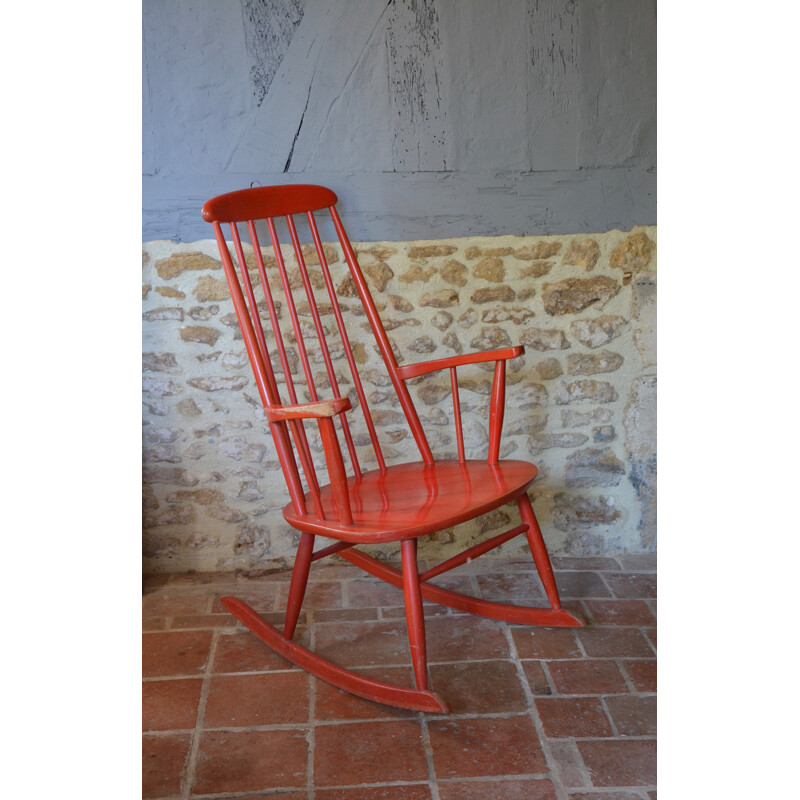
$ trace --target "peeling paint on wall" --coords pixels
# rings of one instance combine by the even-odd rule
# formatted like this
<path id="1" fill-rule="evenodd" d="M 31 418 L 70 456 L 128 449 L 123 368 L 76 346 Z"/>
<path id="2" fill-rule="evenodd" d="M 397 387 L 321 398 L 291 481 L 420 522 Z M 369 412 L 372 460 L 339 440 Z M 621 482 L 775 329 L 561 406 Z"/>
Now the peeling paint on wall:
<path id="1" fill-rule="evenodd" d="M 242 0 L 246 46 L 253 63 L 250 70 L 250 74 L 258 107 L 260 106 L 271 84 L 303 16 L 302 0 Z"/>
<path id="2" fill-rule="evenodd" d="M 394 129 L 393 150 L 395 171 L 434 170 L 447 170 L 447 163 L 444 149 L 447 124 L 442 101 L 439 74 L 441 67 L 439 20 L 435 0 L 393 0 L 387 31 L 387 46 L 389 61 L 389 88 L 391 96 Z"/>
<path id="3" fill-rule="evenodd" d="M 361 217 L 351 234 L 365 240 L 396 240 L 475 235 L 539 235 L 629 228 L 655 224 L 655 1 L 649 0 L 239 0 L 174 0 L 144 5 L 144 114 L 143 239 L 197 240 L 209 235 L 199 211 L 208 197 L 255 183 L 266 185 L 294 182 L 328 185 Z"/>

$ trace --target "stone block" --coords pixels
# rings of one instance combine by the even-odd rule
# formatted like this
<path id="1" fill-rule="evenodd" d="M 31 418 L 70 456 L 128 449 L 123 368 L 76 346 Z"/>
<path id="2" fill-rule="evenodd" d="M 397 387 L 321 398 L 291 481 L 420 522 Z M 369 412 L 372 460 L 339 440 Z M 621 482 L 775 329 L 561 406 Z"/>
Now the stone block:
<path id="1" fill-rule="evenodd" d="M 522 335 L 521 342 L 523 345 L 531 347 L 539 351 L 557 350 L 568 349 L 571 345 L 562 331 L 558 329 L 549 329 L 533 328 L 525 331 Z"/>
<path id="2" fill-rule="evenodd" d="M 200 253 L 176 253 L 167 258 L 158 260 L 155 264 L 156 273 L 164 280 L 169 280 L 176 277 L 186 271 L 217 270 L 222 268 L 221 261 Z"/>
<path id="3" fill-rule="evenodd" d="M 201 326 L 187 326 L 179 330 L 180 338 L 184 341 L 205 344 L 213 347 L 218 339 L 222 335 L 220 331 L 213 328 Z"/>
<path id="4" fill-rule="evenodd" d="M 554 316 L 577 313 L 592 305 L 597 305 L 601 307 L 619 292 L 620 285 L 613 279 L 607 276 L 597 276 L 589 279 L 582 279 L 570 278 L 559 282 L 544 285 L 542 296 L 543 305 L 547 314 Z"/>
<path id="5" fill-rule="evenodd" d="M 554 495 L 553 502 L 553 524 L 559 530 L 568 532 L 579 531 L 593 527 L 610 525 L 617 521 L 621 515 L 613 498 L 601 496 L 584 496 L 561 492 Z"/>
<path id="6" fill-rule="evenodd" d="M 613 452 L 610 448 L 587 448 L 578 452 L 570 454 L 567 458 L 565 473 L 565 478 L 567 485 L 581 487 L 605 487 L 618 485 L 626 470 L 625 465 Z"/>
<path id="7" fill-rule="evenodd" d="M 573 239 L 570 243 L 568 248 L 562 259 L 562 264 L 572 265 L 581 267 L 586 271 L 591 271 L 597 263 L 600 255 L 600 247 L 596 240 L 589 238 L 584 239 Z"/>
<path id="8" fill-rule="evenodd" d="M 228 299 L 230 292 L 226 280 L 220 280 L 208 275 L 203 275 L 199 279 L 193 293 L 197 300 L 201 302 L 223 301 Z"/>
<path id="9" fill-rule="evenodd" d="M 623 317 L 615 315 L 604 315 L 591 320 L 575 320 L 570 323 L 570 330 L 573 336 L 584 345 L 590 348 L 596 348 L 609 342 L 619 336 L 626 321 Z"/>
<path id="10" fill-rule="evenodd" d="M 516 297 L 516 293 L 509 285 L 503 285 L 498 287 L 484 288 L 479 289 L 474 292 L 471 297 L 471 302 L 478 304 L 482 304 L 490 302 L 513 302 Z"/>
<path id="11" fill-rule="evenodd" d="M 615 402 L 618 398 L 618 394 L 611 384 L 588 379 L 582 379 L 568 384 L 562 380 L 557 387 L 554 395 L 556 404 L 561 405 L 577 402 L 590 401 L 597 403 L 604 403 Z"/>
<path id="12" fill-rule="evenodd" d="M 433 293 L 424 294 L 420 300 L 419 305 L 424 307 L 443 308 L 451 307 L 457 305 L 459 301 L 459 297 L 458 292 L 448 289 L 443 289 Z"/>
<path id="13" fill-rule="evenodd" d="M 589 375 L 616 371 L 622 366 L 624 359 L 620 354 L 604 350 L 590 354 L 583 354 L 575 353 L 567 355 L 567 370 L 570 375 Z"/>
<path id="14" fill-rule="evenodd" d="M 468 281 L 468 270 L 462 263 L 454 259 L 449 259 L 441 268 L 440 273 L 441 277 L 447 282 L 457 286 L 462 287 L 466 285 Z"/>

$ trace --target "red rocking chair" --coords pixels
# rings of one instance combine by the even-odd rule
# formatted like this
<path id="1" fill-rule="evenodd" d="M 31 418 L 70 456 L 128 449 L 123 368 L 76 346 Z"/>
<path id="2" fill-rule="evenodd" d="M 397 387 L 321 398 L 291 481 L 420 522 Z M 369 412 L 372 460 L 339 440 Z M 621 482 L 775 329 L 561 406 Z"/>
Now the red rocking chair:
<path id="1" fill-rule="evenodd" d="M 355 255 L 336 210 L 337 194 L 321 186 L 297 185 L 252 188 L 217 196 L 206 203 L 201 214 L 213 227 L 235 310 L 291 499 L 282 512 L 286 521 L 301 534 L 291 580 L 283 632 L 269 624 L 242 600 L 227 596 L 221 602 L 249 630 L 288 661 L 343 690 L 387 705 L 432 712 L 448 712 L 447 705 L 428 685 L 423 599 L 489 618 L 530 625 L 581 626 L 584 621 L 561 606 L 547 550 L 527 492 L 538 470 L 526 461 L 498 459 L 504 412 L 506 362 L 525 351 L 519 346 L 399 366 Z M 412 665 L 417 688 L 398 687 L 366 678 L 328 661 L 293 641 L 311 563 L 334 553 L 403 591 Z M 419 461 L 389 466 L 385 463 L 316 222 L 316 210 L 330 214 L 352 280 L 420 454 Z M 550 603 L 550 608 L 522 607 L 471 597 L 428 583 L 432 579 L 524 533 Z M 518 504 L 522 524 L 468 549 L 420 574 L 417 562 L 417 538 L 478 517 L 512 501 Z M 458 459 L 435 460 L 406 384 L 407 380 L 441 370 L 450 370 Z M 481 362 L 496 362 L 490 403 L 488 456 L 484 461 L 465 458 L 456 368 Z M 327 295 L 336 326 L 335 347 L 343 349 L 358 400 L 342 396 L 318 305 L 293 215 L 303 215 L 309 228 Z M 296 343 L 304 381 L 296 387 L 272 290 L 280 290 L 291 330 L 286 335 Z M 401 542 L 402 572 L 354 548 L 357 544 Z M 379 468 L 365 471 L 360 467 L 351 427 L 355 417 L 366 428 Z M 304 425 L 307 420 L 318 425 L 327 469 L 327 485 L 318 478 Z M 285 217 L 300 273 L 290 276 L 281 249 L 274 220 Z M 256 227 L 265 221 L 278 273 L 270 283 Z M 304 336 L 315 335 L 327 378 L 313 372 Z M 285 396 L 281 395 L 261 319 L 265 315 L 271 324 L 273 352 L 282 370 Z M 310 315 L 313 324 L 301 323 L 293 292 L 306 294 L 301 311 Z M 238 224 L 245 228 L 254 254 L 248 266 Z M 264 301 L 257 300 L 249 271 L 259 276 Z M 335 544 L 314 551 L 316 535 L 336 540 Z M 223 231 L 222 223 L 228 223 L 239 274 Z M 349 471 L 339 441 L 344 439 Z M 319 382 L 325 382 L 325 394 L 318 394 Z"/>

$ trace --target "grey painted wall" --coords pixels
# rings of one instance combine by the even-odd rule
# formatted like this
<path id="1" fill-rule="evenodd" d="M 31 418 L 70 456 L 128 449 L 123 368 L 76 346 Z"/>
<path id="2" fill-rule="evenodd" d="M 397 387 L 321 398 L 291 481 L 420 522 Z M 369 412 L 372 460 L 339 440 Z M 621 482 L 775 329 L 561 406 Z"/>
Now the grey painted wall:
<path id="1" fill-rule="evenodd" d="M 408 240 L 474 235 L 598 232 L 655 224 L 655 127 L 656 0 L 144 0 L 143 11 L 143 239 L 196 240 L 212 236 L 199 214 L 203 202 L 213 195 L 254 184 L 321 183 L 338 192 L 342 216 L 353 240 Z"/>

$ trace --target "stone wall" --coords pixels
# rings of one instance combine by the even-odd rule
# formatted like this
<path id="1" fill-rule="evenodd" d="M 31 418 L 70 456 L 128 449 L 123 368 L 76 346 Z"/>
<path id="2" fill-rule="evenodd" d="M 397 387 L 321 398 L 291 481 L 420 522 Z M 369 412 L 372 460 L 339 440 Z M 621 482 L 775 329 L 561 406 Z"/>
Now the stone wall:
<path id="1" fill-rule="evenodd" d="M 614 230 L 603 234 L 518 237 L 506 236 L 354 245 L 401 364 L 466 352 L 524 343 L 527 353 L 509 363 L 502 456 L 534 460 L 541 472 L 530 492 L 551 553 L 589 554 L 655 551 L 656 227 L 639 227 L 627 232 Z M 288 498 L 213 241 L 184 244 L 156 240 L 143 245 L 143 541 L 145 571 L 262 569 L 291 563 L 297 537 L 280 515 Z M 337 245 L 327 245 L 342 304 L 354 318 L 348 328 L 388 463 L 416 458 L 416 449 L 362 314 Z M 435 455 L 456 453 L 449 376 L 441 373 L 414 380 L 411 390 Z M 459 368 L 467 457 L 486 455 L 489 394 L 494 364 Z M 518 523 L 514 505 L 420 542 L 422 558 L 447 557 L 477 540 Z M 512 555 L 526 547 L 523 537 L 494 550 L 495 555 Z M 362 466 L 369 467 L 369 447 L 361 447 Z M 379 554 L 395 555 L 396 546 L 381 546 Z M 322 460 L 318 440 L 312 435 L 312 448 Z"/>

